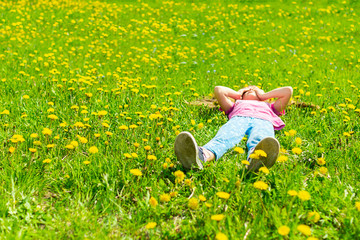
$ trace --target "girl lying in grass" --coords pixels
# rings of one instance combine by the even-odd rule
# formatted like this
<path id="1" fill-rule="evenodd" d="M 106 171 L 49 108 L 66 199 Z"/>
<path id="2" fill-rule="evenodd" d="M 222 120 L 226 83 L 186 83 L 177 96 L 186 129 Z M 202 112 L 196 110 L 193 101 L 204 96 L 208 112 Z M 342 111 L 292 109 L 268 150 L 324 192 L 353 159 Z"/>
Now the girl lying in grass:
<path id="1" fill-rule="evenodd" d="M 286 124 L 278 117 L 285 113 L 285 109 L 292 95 L 292 87 L 281 87 L 265 93 L 264 91 L 255 86 L 246 87 L 236 91 L 227 87 L 220 86 L 216 86 L 214 92 L 216 98 L 221 108 L 229 118 L 229 121 L 221 127 L 215 137 L 205 145 L 201 147 L 198 146 L 193 136 L 188 132 L 182 132 L 175 138 L 175 155 L 185 168 L 189 169 L 195 166 L 201 169 L 203 168 L 203 163 L 208 161 L 217 160 L 242 140 L 245 135 L 248 135 L 247 146 L 248 151 L 249 171 L 256 171 L 262 166 L 269 168 L 274 165 L 280 149 L 280 145 L 275 136 L 274 130 L 281 130 Z M 276 98 L 275 102 L 271 104 L 265 101 L 272 98 Z M 234 103 L 231 99 L 235 99 Z"/>

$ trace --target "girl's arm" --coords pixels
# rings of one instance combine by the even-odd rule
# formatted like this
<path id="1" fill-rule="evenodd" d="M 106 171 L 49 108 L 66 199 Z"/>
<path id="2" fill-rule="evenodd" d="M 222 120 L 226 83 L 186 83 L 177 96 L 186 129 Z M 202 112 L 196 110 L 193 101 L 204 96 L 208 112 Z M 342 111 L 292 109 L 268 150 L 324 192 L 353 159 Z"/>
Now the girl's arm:
<path id="1" fill-rule="evenodd" d="M 287 87 L 283 87 L 275 89 L 271 91 L 264 93 L 256 89 L 254 89 L 259 99 L 262 101 L 272 98 L 277 98 L 277 99 L 274 104 L 274 108 L 279 112 L 282 112 L 286 107 L 292 95 L 293 91 L 292 87 L 288 86 Z"/>
<path id="2" fill-rule="evenodd" d="M 222 110 L 226 112 L 227 111 L 233 106 L 233 102 L 229 99 L 231 98 L 237 100 L 241 98 L 242 96 L 242 91 L 236 91 L 227 87 L 221 86 L 216 86 L 214 90 L 214 94 L 216 99 L 217 99 Z"/>

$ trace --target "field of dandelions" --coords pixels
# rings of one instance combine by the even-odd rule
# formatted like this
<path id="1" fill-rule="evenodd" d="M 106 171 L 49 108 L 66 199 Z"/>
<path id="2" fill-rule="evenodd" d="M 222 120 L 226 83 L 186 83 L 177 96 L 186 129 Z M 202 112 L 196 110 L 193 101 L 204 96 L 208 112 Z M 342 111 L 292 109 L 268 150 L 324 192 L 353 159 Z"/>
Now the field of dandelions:
<path id="1" fill-rule="evenodd" d="M 360 236 L 359 155 L 360 71 L 360 4 L 353 0 L 285 1 L 130 1 L 44 0 L 20 1 L 1 0 L 0 5 L 0 137 L 1 144 L 0 181 L 0 239 L 287 239 L 355 239 Z M 248 85 L 256 85 L 267 91 L 280 86 L 292 86 L 295 92 L 283 119 L 287 127 L 275 134 L 281 145 L 281 152 L 276 164 L 270 169 L 262 168 L 258 174 L 246 172 L 246 151 L 245 140 L 217 161 L 206 164 L 205 169 L 186 171 L 176 159 L 173 148 L 175 136 L 182 131 L 190 131 L 201 146 L 208 142 L 228 119 L 216 109 L 189 103 L 211 97 L 216 84 L 238 89 Z"/>

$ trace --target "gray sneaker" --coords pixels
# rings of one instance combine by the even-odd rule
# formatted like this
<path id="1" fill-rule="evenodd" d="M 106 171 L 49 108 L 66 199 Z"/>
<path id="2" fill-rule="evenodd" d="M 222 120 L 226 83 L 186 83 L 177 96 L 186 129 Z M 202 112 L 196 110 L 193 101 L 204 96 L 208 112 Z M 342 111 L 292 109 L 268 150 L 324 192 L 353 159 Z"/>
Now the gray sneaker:
<path id="1" fill-rule="evenodd" d="M 266 154 L 268 156 L 260 156 L 259 159 L 251 158 L 248 159 L 250 164 L 248 167 L 248 170 L 251 171 L 257 172 L 258 171 L 260 167 L 264 166 L 268 168 L 272 167 L 275 163 L 278 155 L 279 153 L 280 145 L 277 139 L 276 139 L 272 137 L 267 137 L 263 139 L 262 139 L 256 146 L 253 152 L 257 150 L 263 150 Z"/>
<path id="2" fill-rule="evenodd" d="M 180 161 L 184 168 L 189 169 L 193 167 L 198 167 L 199 169 L 203 169 L 203 166 L 202 161 L 204 161 L 204 156 L 201 148 L 199 148 L 194 138 L 191 133 L 187 132 L 182 132 L 176 137 L 174 146 L 175 154 L 178 160 L 179 161 Z"/>

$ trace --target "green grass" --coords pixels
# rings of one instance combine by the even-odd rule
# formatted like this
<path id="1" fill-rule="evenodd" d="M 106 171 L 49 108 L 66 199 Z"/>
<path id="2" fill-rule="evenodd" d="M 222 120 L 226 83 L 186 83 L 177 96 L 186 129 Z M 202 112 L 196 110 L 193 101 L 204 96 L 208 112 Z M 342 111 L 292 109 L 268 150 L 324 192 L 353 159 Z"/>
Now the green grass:
<path id="1" fill-rule="evenodd" d="M 0 139 L 2 147 L 0 154 L 0 237 L 6 239 L 225 239 L 221 232 L 229 239 L 312 239 L 297 228 L 303 224 L 311 227 L 311 236 L 320 239 L 354 239 L 360 235 L 360 212 L 358 150 L 360 146 L 358 121 L 360 110 L 359 74 L 360 62 L 359 41 L 359 4 L 355 1 L 200 1 L 192 2 L 154 1 L 33 1 L 0 1 Z M 177 161 L 173 151 L 174 139 L 180 131 L 191 131 L 201 146 L 208 142 L 227 120 L 221 112 L 185 103 L 211 95 L 215 86 L 220 85 L 238 89 L 248 84 L 258 85 L 266 91 L 282 86 L 293 86 L 293 100 L 313 104 L 318 108 L 289 106 L 284 117 L 287 126 L 276 134 L 288 161 L 276 163 L 269 173 L 248 174 L 243 163 L 247 156 L 231 150 L 217 162 L 208 164 L 204 170 L 185 171 Z M 305 191 L 311 196 L 308 201 L 289 195 L 288 190 Z M 259 180 L 269 185 L 265 190 L 256 189 L 253 184 Z M 278 228 L 285 225 L 291 230 L 287 236 L 279 235 Z M 309 212 L 317 212 L 321 218 L 315 222 L 308 219 Z M 228 200 L 218 197 L 218 192 L 230 193 Z M 221 214 L 225 216 L 221 221 L 211 220 L 212 216 Z M 185 173 L 183 181 L 174 175 L 178 170 Z M 142 176 L 132 175 L 131 169 L 140 169 Z M 163 194 L 171 195 L 170 201 L 160 201 Z M 78 146 L 69 150 L 71 141 L 77 141 Z M 320 157 L 327 162 L 322 166 L 317 164 Z M 44 128 L 51 129 L 51 135 L 43 134 Z M 296 147 L 302 150 L 299 155 L 291 151 Z M 152 207 L 150 198 L 155 198 L 158 204 Z M 154 228 L 146 228 L 150 222 L 157 223 Z M 89 150 L 93 145 L 99 150 L 94 153 Z M 191 198 L 199 200 L 193 205 L 189 204 Z M 295 138 L 301 138 L 301 144 L 296 144 Z M 245 149 L 245 141 L 238 145 Z"/>

